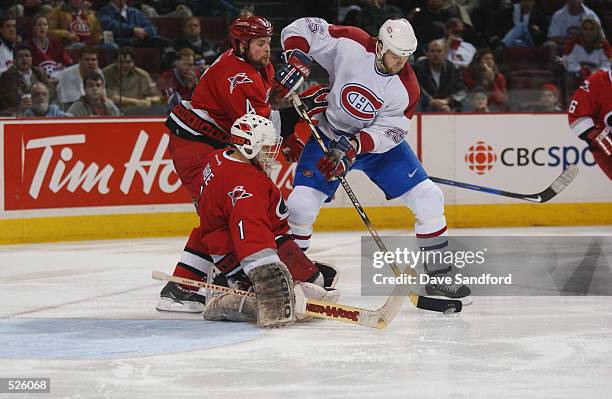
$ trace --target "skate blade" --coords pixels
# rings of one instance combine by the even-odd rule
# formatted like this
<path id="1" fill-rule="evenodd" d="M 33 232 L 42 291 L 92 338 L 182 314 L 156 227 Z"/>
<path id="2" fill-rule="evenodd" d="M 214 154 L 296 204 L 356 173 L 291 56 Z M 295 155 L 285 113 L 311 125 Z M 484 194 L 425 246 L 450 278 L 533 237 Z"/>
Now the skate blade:
<path id="1" fill-rule="evenodd" d="M 446 300 L 452 299 L 450 300 L 458 300 L 462 302 L 462 306 L 469 306 L 473 304 L 474 302 L 473 298 L 471 295 L 461 298 L 452 298 L 440 295 L 426 295 L 426 297 L 430 298 Z"/>
<path id="2" fill-rule="evenodd" d="M 156 307 L 156 310 L 163 312 L 191 313 L 202 313 L 204 310 L 204 304 L 198 302 L 186 301 L 181 303 L 173 300 L 169 298 L 161 298 L 159 302 Z"/>

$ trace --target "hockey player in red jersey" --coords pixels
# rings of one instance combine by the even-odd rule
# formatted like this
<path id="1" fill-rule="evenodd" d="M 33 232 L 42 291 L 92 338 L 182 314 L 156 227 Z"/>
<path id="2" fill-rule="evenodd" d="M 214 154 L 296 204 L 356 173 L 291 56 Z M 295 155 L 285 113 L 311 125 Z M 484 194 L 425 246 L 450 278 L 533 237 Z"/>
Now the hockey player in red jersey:
<path id="1" fill-rule="evenodd" d="M 574 133 L 587 142 L 596 162 L 607 176 L 612 181 L 612 71 L 599 71 L 587 78 L 574 95 L 569 107 L 568 116 L 570 126 Z"/>
<path id="2" fill-rule="evenodd" d="M 171 132 L 169 150 L 176 172 L 196 205 L 199 197 L 200 178 L 204 160 L 212 151 L 226 147 L 229 143 L 230 131 L 233 121 L 245 114 L 257 114 L 271 119 L 283 137 L 284 153 L 296 161 L 299 157 L 304 144 L 292 133 L 297 118 L 293 109 L 273 110 L 269 102 L 277 97 L 272 92 L 274 69 L 270 61 L 270 41 L 273 29 L 269 21 L 262 17 L 252 16 L 235 20 L 230 27 L 229 34 L 232 48 L 223 53 L 203 74 L 194 90 L 191 101 L 182 101 L 173 108 L 166 122 Z M 169 282 L 161 293 L 157 309 L 161 311 L 202 312 L 205 298 L 188 287 Z M 206 258 L 201 247 L 199 228 L 193 229 L 173 275 L 193 279 L 205 280 Z"/>
<path id="3" fill-rule="evenodd" d="M 204 271 L 210 276 L 213 271 L 220 271 L 222 279 L 216 278 L 216 282 L 223 281 L 233 286 L 253 285 L 257 300 L 226 294 L 215 295 L 208 300 L 204 309 L 204 317 L 209 320 L 255 321 L 262 327 L 287 325 L 295 321 L 293 309 L 295 303 L 293 285 L 296 280 L 296 292 L 307 297 L 329 301 L 337 300 L 337 291 L 322 288 L 327 283 L 318 268 L 323 268 L 328 279 L 327 284 L 334 285 L 335 270 L 327 265 L 312 263 L 289 236 L 290 232 L 287 220 L 288 212 L 279 189 L 274 184 L 268 175 L 278 153 L 282 138 L 277 136 L 271 121 L 260 116 L 247 114 L 235 121 L 231 129 L 230 140 L 234 148 L 228 148 L 211 152 L 200 175 L 201 193 L 199 198 L 200 220 L 200 242 L 206 262 Z"/>

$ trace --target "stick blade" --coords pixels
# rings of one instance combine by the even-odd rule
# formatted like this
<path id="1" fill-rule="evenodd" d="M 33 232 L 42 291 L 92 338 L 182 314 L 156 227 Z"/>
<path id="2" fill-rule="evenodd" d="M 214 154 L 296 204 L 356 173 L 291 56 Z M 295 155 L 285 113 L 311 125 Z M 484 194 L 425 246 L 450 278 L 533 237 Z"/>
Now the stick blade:
<path id="1" fill-rule="evenodd" d="M 558 194 L 568 186 L 575 178 L 578 174 L 579 168 L 574 165 L 570 165 L 550 186 L 553 191 Z"/>
<path id="2" fill-rule="evenodd" d="M 578 174 L 579 169 L 576 165 L 571 165 L 565 169 L 561 175 L 545 190 L 541 193 L 534 197 L 540 198 L 540 201 L 535 201 L 542 203 L 549 201 L 566 188 L 575 178 Z"/>

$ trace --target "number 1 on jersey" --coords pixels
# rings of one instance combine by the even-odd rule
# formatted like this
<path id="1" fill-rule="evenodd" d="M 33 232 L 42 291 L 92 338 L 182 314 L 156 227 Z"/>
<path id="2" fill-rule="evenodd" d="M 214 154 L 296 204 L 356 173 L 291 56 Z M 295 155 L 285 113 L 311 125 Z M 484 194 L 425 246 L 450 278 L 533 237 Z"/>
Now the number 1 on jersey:
<path id="1" fill-rule="evenodd" d="M 244 240 L 245 236 L 244 233 L 243 220 L 241 219 L 238 223 L 239 230 L 240 236 L 240 240 Z"/>

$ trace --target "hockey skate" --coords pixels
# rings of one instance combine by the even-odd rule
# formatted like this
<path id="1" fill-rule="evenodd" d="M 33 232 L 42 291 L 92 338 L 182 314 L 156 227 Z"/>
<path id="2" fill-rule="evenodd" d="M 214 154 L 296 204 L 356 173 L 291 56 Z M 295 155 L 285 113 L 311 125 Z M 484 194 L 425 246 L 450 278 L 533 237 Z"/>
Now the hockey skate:
<path id="1" fill-rule="evenodd" d="M 160 293 L 160 299 L 156 307 L 158 311 L 193 313 L 202 313 L 204 309 L 206 297 L 194 291 L 184 288 L 180 285 L 169 281 Z"/>
<path id="2" fill-rule="evenodd" d="M 465 306 L 472 304 L 471 291 L 467 285 L 454 282 L 448 283 L 437 280 L 433 282 L 425 285 L 425 291 L 428 296 L 440 296 L 448 298 L 461 300 L 462 304 Z M 431 277 L 439 278 L 448 277 L 452 278 L 451 268 L 433 272 L 426 273 Z"/>

